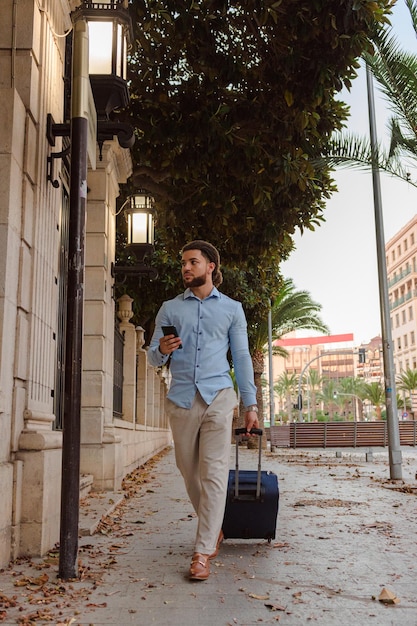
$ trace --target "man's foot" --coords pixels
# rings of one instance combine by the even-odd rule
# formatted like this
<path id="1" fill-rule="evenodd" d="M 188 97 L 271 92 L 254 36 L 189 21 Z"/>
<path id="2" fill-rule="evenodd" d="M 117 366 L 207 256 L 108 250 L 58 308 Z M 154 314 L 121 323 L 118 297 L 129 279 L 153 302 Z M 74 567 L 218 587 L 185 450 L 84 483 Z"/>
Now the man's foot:
<path id="1" fill-rule="evenodd" d="M 190 569 L 190 580 L 205 580 L 209 578 L 210 572 L 209 560 L 210 556 L 199 553 L 194 553 L 191 564 Z"/>
<path id="2" fill-rule="evenodd" d="M 219 550 L 220 546 L 224 539 L 224 535 L 222 530 L 220 530 L 215 551 L 209 557 L 209 559 L 213 559 L 217 557 Z"/>

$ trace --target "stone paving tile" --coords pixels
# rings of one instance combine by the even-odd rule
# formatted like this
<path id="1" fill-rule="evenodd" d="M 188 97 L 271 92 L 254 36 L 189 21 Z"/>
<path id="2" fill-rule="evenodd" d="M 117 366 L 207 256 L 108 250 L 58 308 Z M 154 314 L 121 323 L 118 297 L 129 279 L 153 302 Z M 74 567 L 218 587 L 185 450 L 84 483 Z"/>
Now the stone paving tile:
<path id="1" fill-rule="evenodd" d="M 279 475 L 281 495 L 276 538 L 273 542 L 226 540 L 212 566 L 212 574 L 206 582 L 190 582 L 187 577 L 196 523 L 175 466 L 172 450 L 157 462 L 148 481 L 138 493 L 123 505 L 117 530 L 113 533 L 80 538 L 80 555 L 95 576 L 65 585 L 67 602 L 49 623 L 85 626 L 131 625 L 212 626 L 275 624 L 289 626 L 315 623 L 325 626 L 347 625 L 351 622 L 358 626 L 417 626 L 417 499 L 415 490 L 408 493 L 395 490 L 403 485 L 389 482 L 388 450 L 374 451 L 373 462 L 365 462 L 365 451 L 343 450 L 341 458 L 336 458 L 334 451 L 302 451 L 282 450 L 265 454 L 263 469 L 274 471 Z M 0 574 L 0 593 L 28 598 L 23 611 L 10 608 L 1 624 L 19 624 L 18 619 L 33 610 L 30 600 L 31 589 L 14 587 L 13 582 L 37 571 L 22 562 Z M 417 451 L 405 448 L 403 469 L 405 485 L 416 485 Z M 257 451 L 241 450 L 241 467 L 256 469 Z M 377 600 L 383 587 L 390 589 L 401 601 L 388 607 Z M 101 569 L 101 581 L 94 583 L 96 572 Z M 49 572 L 51 581 L 57 570 L 56 565 Z M 48 622 L 36 619 L 34 625 Z M 231 467 L 235 459 L 231 449 Z"/>

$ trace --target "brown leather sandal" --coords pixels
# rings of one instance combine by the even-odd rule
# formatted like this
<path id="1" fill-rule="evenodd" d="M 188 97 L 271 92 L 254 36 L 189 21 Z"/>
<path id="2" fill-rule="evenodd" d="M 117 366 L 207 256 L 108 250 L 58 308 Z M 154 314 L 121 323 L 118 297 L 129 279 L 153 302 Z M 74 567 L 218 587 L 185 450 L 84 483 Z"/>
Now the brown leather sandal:
<path id="1" fill-rule="evenodd" d="M 189 575 L 191 580 L 207 580 L 210 574 L 209 555 L 205 555 L 200 553 L 194 553 L 191 563 Z"/>

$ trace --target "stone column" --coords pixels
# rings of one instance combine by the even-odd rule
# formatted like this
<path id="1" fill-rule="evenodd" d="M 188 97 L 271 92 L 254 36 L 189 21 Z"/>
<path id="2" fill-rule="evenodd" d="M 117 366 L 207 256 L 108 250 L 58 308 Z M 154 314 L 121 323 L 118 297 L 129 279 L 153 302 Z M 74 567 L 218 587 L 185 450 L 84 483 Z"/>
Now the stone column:
<path id="1" fill-rule="evenodd" d="M 147 399 L 148 381 L 147 383 L 148 373 L 147 356 L 146 351 L 143 347 L 144 343 L 144 336 L 145 332 L 142 327 L 136 327 L 137 347 L 137 387 L 136 410 L 136 421 L 137 423 L 146 427 L 147 423 Z"/>
<path id="2" fill-rule="evenodd" d="M 130 321 L 133 316 L 132 306 L 133 300 L 126 293 L 117 300 L 118 308 L 117 315 L 120 321 L 119 328 L 124 337 L 123 364 L 123 382 L 122 405 L 123 419 L 131 422 L 135 422 L 136 410 L 136 330 L 134 326 Z"/>
<path id="3" fill-rule="evenodd" d="M 111 265 L 115 254 L 115 213 L 116 199 L 119 194 L 119 182 L 125 182 L 130 173 L 131 164 L 129 151 L 121 149 L 116 140 L 104 144 L 101 161 L 97 158 L 97 170 L 88 173 L 88 184 L 89 188 L 87 210 L 85 293 L 81 433 L 81 473 L 92 474 L 94 478 L 93 486 L 95 490 L 112 490 L 119 489 L 123 475 L 123 463 L 120 437 L 116 434 L 113 422 L 114 321 L 115 309 L 112 293 Z"/>

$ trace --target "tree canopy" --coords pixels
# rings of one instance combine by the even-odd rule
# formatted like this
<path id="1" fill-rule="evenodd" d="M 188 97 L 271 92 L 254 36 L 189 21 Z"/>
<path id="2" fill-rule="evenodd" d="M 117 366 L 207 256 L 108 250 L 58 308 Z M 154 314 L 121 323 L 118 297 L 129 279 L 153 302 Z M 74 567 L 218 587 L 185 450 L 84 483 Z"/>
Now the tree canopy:
<path id="1" fill-rule="evenodd" d="M 341 128 L 348 115 L 348 107 L 335 98 L 344 85 L 349 87 L 356 74 L 358 58 L 369 45 L 369 37 L 386 18 L 393 0 L 247 0 L 240 2 L 225 0 L 132 0 L 131 7 L 137 44 L 130 61 L 131 95 L 130 116 L 138 136 L 133 151 L 134 165 L 132 186 L 146 189 L 155 196 L 157 211 L 157 253 L 153 264 L 161 268 L 158 287 L 142 285 L 146 303 L 141 316 L 146 317 L 178 286 L 168 258 L 175 258 L 181 246 L 192 239 L 205 238 L 218 246 L 225 269 L 225 292 L 242 300 L 251 323 L 266 317 L 270 300 L 276 296 L 280 286 L 279 262 L 287 257 L 293 246 L 292 235 L 296 228 L 313 230 L 322 221 L 326 201 L 335 189 L 329 165 L 319 160 L 334 130 Z"/>

